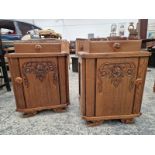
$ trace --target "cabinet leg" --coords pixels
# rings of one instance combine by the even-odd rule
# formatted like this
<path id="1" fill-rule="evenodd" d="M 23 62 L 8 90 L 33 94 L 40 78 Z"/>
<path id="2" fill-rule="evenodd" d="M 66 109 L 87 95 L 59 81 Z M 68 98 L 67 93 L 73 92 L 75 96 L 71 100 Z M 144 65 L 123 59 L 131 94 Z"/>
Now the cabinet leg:
<path id="1" fill-rule="evenodd" d="M 129 118 L 131 119 L 121 119 L 121 122 L 126 124 L 130 124 L 134 123 L 134 118 Z"/>
<path id="2" fill-rule="evenodd" d="M 101 125 L 104 121 L 103 120 L 101 121 L 87 121 L 87 126 L 89 127 L 93 127 Z"/>
<path id="3" fill-rule="evenodd" d="M 66 107 L 62 107 L 64 108 L 58 108 L 52 110 L 55 112 L 65 112 L 66 111 Z"/>
<path id="4" fill-rule="evenodd" d="M 155 92 L 155 83 L 154 81 L 153 92 Z"/>
<path id="5" fill-rule="evenodd" d="M 28 112 L 23 114 L 23 117 L 26 118 L 31 117 L 37 114 L 37 111 L 33 111 L 35 112 Z"/>

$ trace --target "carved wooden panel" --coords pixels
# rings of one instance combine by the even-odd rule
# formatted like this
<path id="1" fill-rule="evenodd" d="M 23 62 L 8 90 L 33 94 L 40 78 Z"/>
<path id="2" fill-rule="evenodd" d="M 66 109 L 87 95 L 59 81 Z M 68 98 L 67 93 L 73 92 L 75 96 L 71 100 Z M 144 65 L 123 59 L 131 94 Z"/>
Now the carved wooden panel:
<path id="1" fill-rule="evenodd" d="M 23 79 L 23 83 L 25 98 L 27 104 L 27 108 L 33 108 L 37 106 L 38 107 L 46 106 L 57 105 L 61 103 L 60 94 L 59 78 L 58 69 L 58 59 L 55 57 L 51 58 L 26 58 L 20 59 L 20 66 L 21 74 Z"/>
<path id="2" fill-rule="evenodd" d="M 137 74 L 138 62 L 138 58 L 119 58 L 115 59 L 109 58 L 111 59 L 97 59 L 96 82 L 96 116 L 118 115 L 130 114 L 132 113 L 133 101 L 134 97 L 135 83 Z"/>
<path id="3" fill-rule="evenodd" d="M 26 86 L 27 88 L 29 85 L 28 74 L 35 74 L 36 79 L 40 80 L 42 82 L 45 78 L 48 72 L 52 72 L 53 74 L 53 83 L 56 84 L 57 78 L 56 74 L 57 72 L 56 64 L 51 61 L 40 61 L 42 62 L 38 61 L 40 62 L 34 61 L 27 61 L 29 62 L 25 62 L 22 66 L 22 71 L 24 83 Z"/>
<path id="4" fill-rule="evenodd" d="M 125 77 L 129 77 L 130 79 L 130 83 L 128 87 L 130 91 L 133 89 L 134 85 L 134 78 L 136 74 L 136 67 L 134 63 L 132 62 L 128 62 L 124 63 L 104 63 L 99 66 L 98 73 L 98 80 L 99 78 L 98 87 L 99 88 L 98 91 L 101 92 L 102 92 L 102 80 L 104 80 L 104 78 L 109 78 L 111 82 L 111 83 L 116 89 L 119 86 Z"/>

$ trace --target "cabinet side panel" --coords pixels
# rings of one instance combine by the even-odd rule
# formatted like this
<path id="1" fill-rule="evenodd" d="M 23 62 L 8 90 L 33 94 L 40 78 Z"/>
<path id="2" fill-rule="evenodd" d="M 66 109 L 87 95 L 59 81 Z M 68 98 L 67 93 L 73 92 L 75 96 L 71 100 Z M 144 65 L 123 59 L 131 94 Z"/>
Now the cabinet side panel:
<path id="1" fill-rule="evenodd" d="M 64 51 L 69 53 L 69 42 L 67 41 L 62 41 L 61 46 L 61 51 Z"/>
<path id="2" fill-rule="evenodd" d="M 95 109 L 94 111 L 95 107 L 94 109 L 95 105 L 95 95 L 96 97 L 95 92 L 96 92 L 95 90 L 96 86 L 95 88 L 96 84 L 95 86 L 96 80 L 96 73 L 95 69 L 96 71 L 95 59 L 86 59 L 86 116 L 95 116 Z"/>
<path id="3" fill-rule="evenodd" d="M 66 75 L 65 71 L 66 73 L 65 62 L 65 57 L 59 57 L 58 59 L 59 73 L 59 77 L 60 91 L 61 100 L 61 104 L 66 104 L 66 85 L 67 87 L 66 79 Z"/>
<path id="4" fill-rule="evenodd" d="M 85 104 L 86 94 L 85 96 L 86 90 L 86 85 L 85 87 L 86 83 L 86 79 L 85 78 L 86 74 L 85 59 L 81 59 L 80 66 L 80 90 L 81 88 L 80 93 L 80 107 L 82 115 L 85 115 L 86 113 L 86 108 L 85 110 L 86 106 Z"/>
<path id="5" fill-rule="evenodd" d="M 139 59 L 139 65 L 138 70 L 137 79 L 142 79 L 142 83 L 136 86 L 135 93 L 134 104 L 133 109 L 133 113 L 135 114 L 140 112 L 142 100 L 143 92 L 145 81 L 146 74 L 148 62 L 148 58 L 147 57 L 143 57 Z"/>
<path id="6" fill-rule="evenodd" d="M 66 99 L 68 104 L 70 104 L 69 91 L 69 65 L 68 67 L 69 63 L 68 64 L 69 60 L 69 56 L 66 56 L 65 59 L 65 69 L 66 83 Z"/>
<path id="7" fill-rule="evenodd" d="M 86 39 L 79 39 L 81 40 L 77 39 L 76 42 L 76 53 L 80 52 L 78 51 L 83 51 L 88 52 L 89 50 L 89 41 Z"/>
<path id="8" fill-rule="evenodd" d="M 15 59 L 16 58 L 12 59 L 10 58 L 8 59 L 9 61 L 9 67 L 11 75 L 12 82 L 13 84 L 13 88 L 16 101 L 17 111 L 18 109 L 22 109 L 26 108 L 25 99 L 23 91 L 23 86 L 22 84 L 18 84 L 15 82 L 15 78 L 17 77 L 21 77 L 19 65 L 19 62 L 17 58 Z"/>
<path id="9" fill-rule="evenodd" d="M 80 83 L 81 79 L 81 71 L 79 59 L 78 60 L 78 78 L 79 90 L 79 97 L 81 94 L 81 87 Z"/>

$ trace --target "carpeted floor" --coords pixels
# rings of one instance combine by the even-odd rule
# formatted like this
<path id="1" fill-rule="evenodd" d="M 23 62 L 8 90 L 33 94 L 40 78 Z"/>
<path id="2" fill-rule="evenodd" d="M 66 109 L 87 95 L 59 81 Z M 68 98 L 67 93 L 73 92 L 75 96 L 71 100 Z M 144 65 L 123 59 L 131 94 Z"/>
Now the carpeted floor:
<path id="1" fill-rule="evenodd" d="M 114 134 L 118 135 L 123 134 L 130 135 L 128 134 L 137 135 L 146 135 L 155 134 L 155 93 L 152 92 L 153 83 L 155 79 L 155 69 L 150 69 L 149 67 L 147 74 L 146 82 L 145 87 L 142 108 L 142 112 L 144 114 L 140 117 L 135 119 L 135 124 L 123 124 L 116 120 L 114 121 L 105 121 L 102 125 L 95 127 L 88 127 L 85 125 L 85 121 L 81 119 L 79 108 L 78 93 L 78 73 L 73 73 L 70 69 L 70 98 L 71 104 L 66 112 L 62 113 L 55 113 L 50 110 L 41 112 L 36 115 L 36 116 L 28 118 L 22 118 L 22 114 L 15 111 L 15 102 L 13 92 L 6 92 L 5 88 L 2 90 L 0 90 L 0 135 L 29 135 L 44 134 L 53 135 L 57 134 L 62 135 L 78 135 L 83 134 L 96 135 L 100 135 L 104 134 L 105 135 Z"/>

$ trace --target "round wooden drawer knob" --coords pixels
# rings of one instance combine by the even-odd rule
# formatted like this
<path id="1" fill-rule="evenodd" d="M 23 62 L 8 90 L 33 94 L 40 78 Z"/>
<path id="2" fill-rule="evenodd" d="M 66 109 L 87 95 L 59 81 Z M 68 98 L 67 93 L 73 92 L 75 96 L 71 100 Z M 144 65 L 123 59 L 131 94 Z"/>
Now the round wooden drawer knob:
<path id="1" fill-rule="evenodd" d="M 36 44 L 35 47 L 36 50 L 40 50 L 42 47 L 40 44 Z"/>
<path id="2" fill-rule="evenodd" d="M 15 80 L 16 83 L 21 84 L 22 84 L 23 81 L 21 77 L 16 77 Z"/>
<path id="3" fill-rule="evenodd" d="M 120 49 L 121 45 L 120 47 L 120 43 L 114 43 L 113 46 L 115 49 Z"/>

